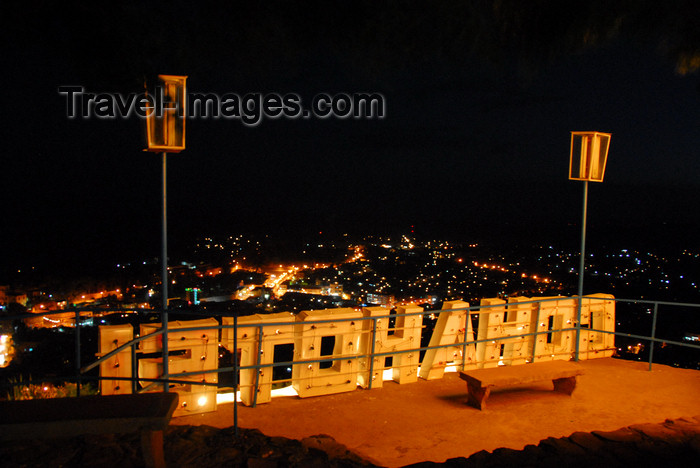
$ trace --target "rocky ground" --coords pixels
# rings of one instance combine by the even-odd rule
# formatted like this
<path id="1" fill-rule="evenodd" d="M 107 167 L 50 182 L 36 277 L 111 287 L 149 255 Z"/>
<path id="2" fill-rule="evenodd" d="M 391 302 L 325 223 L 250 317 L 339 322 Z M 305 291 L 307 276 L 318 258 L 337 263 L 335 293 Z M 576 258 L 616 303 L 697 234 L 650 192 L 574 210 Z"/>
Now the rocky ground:
<path id="1" fill-rule="evenodd" d="M 668 420 L 661 424 L 649 424 L 635 425 L 608 432 L 595 431 L 591 433 L 577 432 L 568 437 L 558 438 L 547 438 L 536 445 L 528 445 L 522 450 L 514 450 L 505 448 L 497 449 L 491 453 L 484 451 L 478 452 L 467 458 L 454 458 L 442 463 L 422 462 L 408 466 L 415 468 L 425 468 L 438 466 L 479 468 L 496 467 L 564 467 L 568 468 L 583 467 L 630 467 L 667 466 L 671 467 L 696 466 L 700 457 L 700 416 L 692 418 L 683 418 L 675 420 Z"/>
<path id="2" fill-rule="evenodd" d="M 480 451 L 467 458 L 453 458 L 442 463 L 422 462 L 409 466 L 416 467 L 499 467 L 503 466 L 572 467 L 604 466 L 608 467 L 649 466 L 694 466 L 700 458 L 700 416 L 666 421 L 661 424 L 636 425 L 609 432 L 577 433 L 559 439 L 551 438 L 543 440 L 537 445 L 528 445 L 523 450 L 499 449 L 492 452 Z M 298 440 L 276 437 L 268 437 L 255 429 L 240 429 L 239 436 L 235 438 L 233 428 L 219 429 L 207 426 L 170 426 L 165 436 L 166 460 L 169 466 L 188 467 L 354 467 L 376 466 L 370 461 L 362 459 L 329 436 L 320 435 Z M 123 468 L 143 466 L 143 461 L 138 434 L 113 436 L 93 436 L 45 441 L 31 441 L 20 444 L 6 445 L 0 448 L 0 465 L 8 467 L 76 467 L 91 466 Z"/>

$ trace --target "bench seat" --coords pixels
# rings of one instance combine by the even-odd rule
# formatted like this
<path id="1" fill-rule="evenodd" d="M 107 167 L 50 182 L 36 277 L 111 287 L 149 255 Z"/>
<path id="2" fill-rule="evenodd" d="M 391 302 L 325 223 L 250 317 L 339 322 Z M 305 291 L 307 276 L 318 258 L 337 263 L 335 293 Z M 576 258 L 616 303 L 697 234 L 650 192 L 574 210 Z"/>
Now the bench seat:
<path id="1" fill-rule="evenodd" d="M 576 387 L 576 377 L 583 374 L 583 370 L 578 364 L 568 361 L 547 361 L 511 366 L 501 366 L 492 368 L 478 369 L 460 372 L 460 378 L 467 382 L 469 404 L 479 409 L 484 409 L 486 400 L 492 388 L 513 386 L 551 380 L 554 385 L 554 391 L 571 395 Z"/>

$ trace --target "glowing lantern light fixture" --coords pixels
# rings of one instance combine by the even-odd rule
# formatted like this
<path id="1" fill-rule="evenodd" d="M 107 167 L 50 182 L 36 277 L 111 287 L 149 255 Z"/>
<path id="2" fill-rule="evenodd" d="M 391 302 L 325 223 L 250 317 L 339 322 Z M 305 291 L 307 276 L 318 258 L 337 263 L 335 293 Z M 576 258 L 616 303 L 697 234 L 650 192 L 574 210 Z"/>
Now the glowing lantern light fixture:
<path id="1" fill-rule="evenodd" d="M 571 132 L 571 148 L 570 159 L 569 180 L 576 180 L 602 182 L 604 175 L 610 142 L 611 134 L 598 132 Z"/>
<path id="2" fill-rule="evenodd" d="M 579 360 L 582 303 L 583 293 L 583 284 L 585 265 L 585 252 L 588 188 L 588 181 L 602 182 L 604 175 L 610 143 L 611 134 L 599 132 L 571 132 L 571 145 L 570 156 L 569 179 L 584 181 L 584 188 L 581 245 L 579 273 L 577 317 L 575 351 L 574 360 Z"/>
<path id="3" fill-rule="evenodd" d="M 152 98 L 154 106 L 150 111 L 147 117 L 147 147 L 144 151 L 157 152 L 179 152 L 185 149 L 185 139 L 186 93 L 186 76 L 158 75 L 156 90 Z"/>
<path id="4" fill-rule="evenodd" d="M 168 332 L 168 292 L 167 255 L 167 170 L 166 159 L 167 153 L 178 153 L 185 149 L 185 127 L 187 94 L 186 93 L 186 76 L 164 75 L 158 75 L 157 84 L 154 95 L 150 96 L 146 121 L 146 127 L 147 147 L 145 151 L 162 153 L 162 270 L 161 274 L 162 290 L 162 306 L 161 317 L 163 334 L 162 340 L 163 392 L 169 392 L 168 376 L 169 372 Z"/>

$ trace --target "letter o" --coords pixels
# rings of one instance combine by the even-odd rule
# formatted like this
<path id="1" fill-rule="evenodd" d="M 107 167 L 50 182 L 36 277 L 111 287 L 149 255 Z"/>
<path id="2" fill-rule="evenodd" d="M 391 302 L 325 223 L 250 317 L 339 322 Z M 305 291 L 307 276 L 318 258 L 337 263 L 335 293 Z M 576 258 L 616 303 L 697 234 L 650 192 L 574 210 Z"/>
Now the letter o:
<path id="1" fill-rule="evenodd" d="M 350 97 L 346 94 L 340 94 L 334 95 L 332 102 L 332 109 L 335 116 L 341 118 L 348 117 L 352 112 L 352 101 Z"/>

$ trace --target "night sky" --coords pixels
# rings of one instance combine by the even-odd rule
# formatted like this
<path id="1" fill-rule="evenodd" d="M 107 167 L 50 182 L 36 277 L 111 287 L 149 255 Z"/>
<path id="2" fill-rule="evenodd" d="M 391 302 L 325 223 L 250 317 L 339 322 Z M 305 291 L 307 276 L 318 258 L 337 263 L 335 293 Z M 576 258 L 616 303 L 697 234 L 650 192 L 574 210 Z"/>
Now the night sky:
<path id="1" fill-rule="evenodd" d="M 700 77 L 696 69 L 700 58 L 700 9 L 697 2 L 585 2 L 578 12 L 553 2 L 320 2 L 314 8 L 294 2 L 233 3 L 221 10 L 175 1 L 150 9 L 135 1 L 77 8 L 36 1 L 2 8 L 3 71 L 1 189 L 3 208 L 0 261 L 4 273 L 34 265 L 52 271 L 128 261 L 160 254 L 160 155 L 143 152 L 141 119 L 66 119 L 66 99 L 57 93 L 60 85 L 84 86 L 88 92 L 141 93 L 145 77 L 160 73 L 188 75 L 188 92 L 237 93 L 298 93 L 308 102 L 317 93 L 378 92 L 386 97 L 386 118 L 379 120 L 265 120 L 254 128 L 235 120 L 192 119 L 187 122 L 187 150 L 168 157 L 169 237 L 173 250 L 184 248 L 194 236 L 215 233 L 262 233 L 302 239 L 319 233 L 389 234 L 414 230 L 421 235 L 467 240 L 563 242 L 579 243 L 582 183 L 567 180 L 570 131 L 594 130 L 613 133 L 605 183 L 590 185 L 589 245 L 635 242 L 656 247 L 696 248 L 700 242 Z"/>

